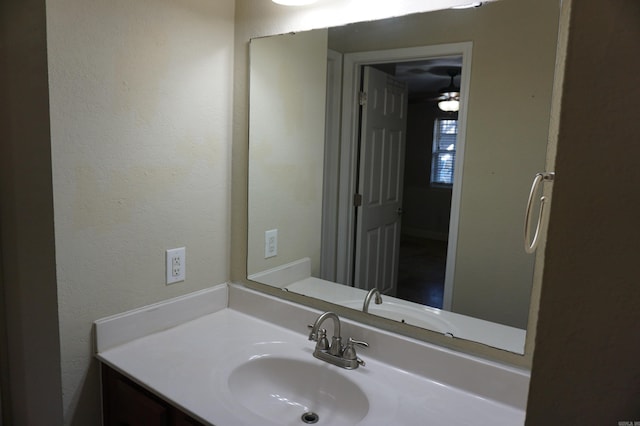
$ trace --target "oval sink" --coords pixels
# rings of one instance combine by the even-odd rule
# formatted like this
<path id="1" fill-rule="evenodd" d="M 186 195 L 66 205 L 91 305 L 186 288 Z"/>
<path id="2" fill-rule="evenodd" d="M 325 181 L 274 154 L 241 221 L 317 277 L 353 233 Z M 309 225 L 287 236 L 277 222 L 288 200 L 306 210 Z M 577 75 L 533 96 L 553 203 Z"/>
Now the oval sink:
<path id="1" fill-rule="evenodd" d="M 229 388 L 236 401 L 255 414 L 278 424 L 285 425 L 302 425 L 306 424 L 329 425 L 354 425 L 361 421 L 369 412 L 369 402 L 361 388 L 354 382 L 340 374 L 332 366 L 313 361 L 305 361 L 280 357 L 262 356 L 253 359 L 235 368 L 231 373 L 228 379 Z"/>

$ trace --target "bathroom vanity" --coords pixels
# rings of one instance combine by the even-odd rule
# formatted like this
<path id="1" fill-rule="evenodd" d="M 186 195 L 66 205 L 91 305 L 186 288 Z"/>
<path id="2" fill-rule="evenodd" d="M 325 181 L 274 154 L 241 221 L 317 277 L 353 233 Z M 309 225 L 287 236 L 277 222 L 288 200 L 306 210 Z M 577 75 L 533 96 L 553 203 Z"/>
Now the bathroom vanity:
<path id="1" fill-rule="evenodd" d="M 214 288 L 97 321 L 96 328 L 97 357 L 102 367 L 105 424 L 117 424 L 121 421 L 134 425 L 138 416 L 161 425 L 199 424 L 222 426 L 251 425 L 299 425 L 317 420 L 318 425 L 410 425 L 427 421 L 432 425 L 464 424 L 523 425 L 529 376 L 527 371 L 477 358 L 340 318 L 342 337 L 368 341 L 369 348 L 358 348 L 358 356 L 366 364 L 350 371 L 313 357 L 315 343 L 308 340 L 308 328 L 322 312 L 231 284 Z M 333 335 L 327 322 L 327 336 Z"/>

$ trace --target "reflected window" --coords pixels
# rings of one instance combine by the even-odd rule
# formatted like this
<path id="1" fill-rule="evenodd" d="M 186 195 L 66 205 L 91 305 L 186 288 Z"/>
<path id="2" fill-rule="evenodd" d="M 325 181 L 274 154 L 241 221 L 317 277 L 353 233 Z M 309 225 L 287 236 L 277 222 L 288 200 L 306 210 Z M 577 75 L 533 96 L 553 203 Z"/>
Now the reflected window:
<path id="1" fill-rule="evenodd" d="M 430 182 L 432 186 L 452 186 L 453 182 L 456 151 L 457 145 L 458 123 L 458 119 L 448 119 L 436 118 L 434 124 L 432 158 Z"/>

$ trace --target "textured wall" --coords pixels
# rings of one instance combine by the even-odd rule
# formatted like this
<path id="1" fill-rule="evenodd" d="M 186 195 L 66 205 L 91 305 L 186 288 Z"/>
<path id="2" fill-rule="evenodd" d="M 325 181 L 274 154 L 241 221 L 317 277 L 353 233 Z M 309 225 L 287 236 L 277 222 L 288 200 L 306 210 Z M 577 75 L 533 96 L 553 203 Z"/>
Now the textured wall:
<path id="1" fill-rule="evenodd" d="M 527 415 L 527 425 L 566 425 L 570 424 L 615 425 L 620 421 L 640 421 L 640 344 L 639 335 L 640 313 L 640 287 L 638 283 L 638 253 L 640 205 L 637 194 L 640 183 L 640 128 L 638 124 L 640 87 L 635 81 L 640 72 L 640 4 L 635 0 L 575 0 L 572 5 L 556 164 L 557 175 L 551 212 Z"/>
<path id="2" fill-rule="evenodd" d="M 234 1 L 181 0 L 88 2 L 77 0 L 48 1 L 47 14 L 54 206 L 64 414 L 66 424 L 83 425 L 98 424 L 99 395 L 96 362 L 92 360 L 92 320 L 224 282 L 229 279 L 229 199 Z M 165 249 L 186 246 L 186 282 L 165 286 Z"/>

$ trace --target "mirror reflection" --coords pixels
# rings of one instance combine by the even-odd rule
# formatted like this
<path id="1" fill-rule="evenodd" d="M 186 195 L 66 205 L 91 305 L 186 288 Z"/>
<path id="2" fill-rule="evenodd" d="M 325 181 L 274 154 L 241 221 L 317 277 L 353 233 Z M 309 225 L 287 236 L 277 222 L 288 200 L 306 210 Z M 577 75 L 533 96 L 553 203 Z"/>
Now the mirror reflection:
<path id="1" fill-rule="evenodd" d="M 555 57 L 559 2 L 547 0 L 533 4 L 501 1 L 468 10 L 448 10 L 251 40 L 248 259 L 248 278 L 456 337 L 477 341 L 514 352 L 523 353 L 535 257 L 524 253 L 522 235 L 524 209 L 533 176 L 544 170 Z"/>

